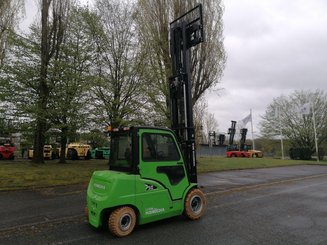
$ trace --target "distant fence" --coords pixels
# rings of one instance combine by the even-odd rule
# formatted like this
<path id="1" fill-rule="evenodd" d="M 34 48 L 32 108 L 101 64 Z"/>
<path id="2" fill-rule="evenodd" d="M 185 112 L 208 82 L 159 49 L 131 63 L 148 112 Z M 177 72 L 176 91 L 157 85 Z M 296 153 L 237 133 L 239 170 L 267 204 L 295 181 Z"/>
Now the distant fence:
<path id="1" fill-rule="evenodd" d="M 211 147 L 208 147 L 210 146 L 206 144 L 202 144 L 197 147 L 197 156 L 226 156 L 226 152 L 227 146 L 225 145 L 215 145 Z"/>

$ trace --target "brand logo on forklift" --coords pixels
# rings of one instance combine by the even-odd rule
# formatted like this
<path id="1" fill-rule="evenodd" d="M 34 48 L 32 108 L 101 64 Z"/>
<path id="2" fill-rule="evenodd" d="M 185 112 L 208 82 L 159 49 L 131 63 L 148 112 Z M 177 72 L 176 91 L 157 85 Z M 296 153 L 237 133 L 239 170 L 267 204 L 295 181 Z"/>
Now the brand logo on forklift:
<path id="1" fill-rule="evenodd" d="M 93 186 L 96 188 L 100 189 L 105 190 L 105 185 L 99 184 L 98 183 L 94 183 Z"/>
<path id="2" fill-rule="evenodd" d="M 146 191 L 153 190 L 157 189 L 157 187 L 153 185 L 147 184 L 145 184 L 145 189 Z"/>
<path id="3" fill-rule="evenodd" d="M 165 211 L 165 208 L 146 208 L 145 210 L 145 214 L 148 215 L 160 213 Z"/>

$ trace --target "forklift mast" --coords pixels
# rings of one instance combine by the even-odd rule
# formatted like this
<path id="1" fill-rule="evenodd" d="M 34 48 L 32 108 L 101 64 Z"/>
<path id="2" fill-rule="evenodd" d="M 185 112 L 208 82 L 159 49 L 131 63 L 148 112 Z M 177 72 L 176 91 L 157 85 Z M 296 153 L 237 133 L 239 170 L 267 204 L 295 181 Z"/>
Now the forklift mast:
<path id="1" fill-rule="evenodd" d="M 240 143 L 240 150 L 243 151 L 245 150 L 245 144 L 247 132 L 248 131 L 247 128 L 242 128 L 240 131 L 241 136 Z"/>
<path id="2" fill-rule="evenodd" d="M 229 138 L 229 144 L 230 148 L 232 146 L 234 142 L 234 138 L 236 130 L 236 121 L 231 121 L 231 126 L 228 130 L 228 134 L 230 135 Z"/>
<path id="3" fill-rule="evenodd" d="M 190 48 L 204 41 L 204 36 L 202 16 L 202 5 L 200 4 L 172 22 L 170 24 L 170 51 L 172 63 L 172 75 L 169 80 L 170 90 L 170 100 L 171 128 L 175 133 L 182 147 L 190 182 L 197 183 L 196 155 L 195 148 L 195 132 L 193 122 L 192 88 L 191 75 L 191 55 Z"/>

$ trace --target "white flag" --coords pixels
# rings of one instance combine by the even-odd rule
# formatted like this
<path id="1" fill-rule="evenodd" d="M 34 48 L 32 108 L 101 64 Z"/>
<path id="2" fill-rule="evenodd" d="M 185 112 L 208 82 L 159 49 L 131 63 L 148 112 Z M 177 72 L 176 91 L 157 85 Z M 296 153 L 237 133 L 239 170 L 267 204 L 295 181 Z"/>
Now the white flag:
<path id="1" fill-rule="evenodd" d="M 310 113 L 310 103 L 306 103 L 302 105 L 299 109 L 299 113 L 303 115 L 309 115 Z"/>
<path id="2" fill-rule="evenodd" d="M 251 113 L 243 119 L 241 120 L 243 121 L 241 121 L 244 126 L 250 121 L 252 120 L 252 116 Z"/>

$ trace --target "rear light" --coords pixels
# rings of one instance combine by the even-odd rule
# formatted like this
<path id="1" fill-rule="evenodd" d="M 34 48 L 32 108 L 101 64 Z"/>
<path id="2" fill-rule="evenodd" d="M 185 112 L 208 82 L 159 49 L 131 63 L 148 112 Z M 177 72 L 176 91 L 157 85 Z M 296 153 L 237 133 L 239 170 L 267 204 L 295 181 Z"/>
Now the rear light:
<path id="1" fill-rule="evenodd" d="M 130 127 L 126 127 L 116 128 L 112 128 L 112 126 L 108 126 L 107 128 L 107 132 L 114 132 L 125 131 L 129 131 L 130 129 Z"/>

